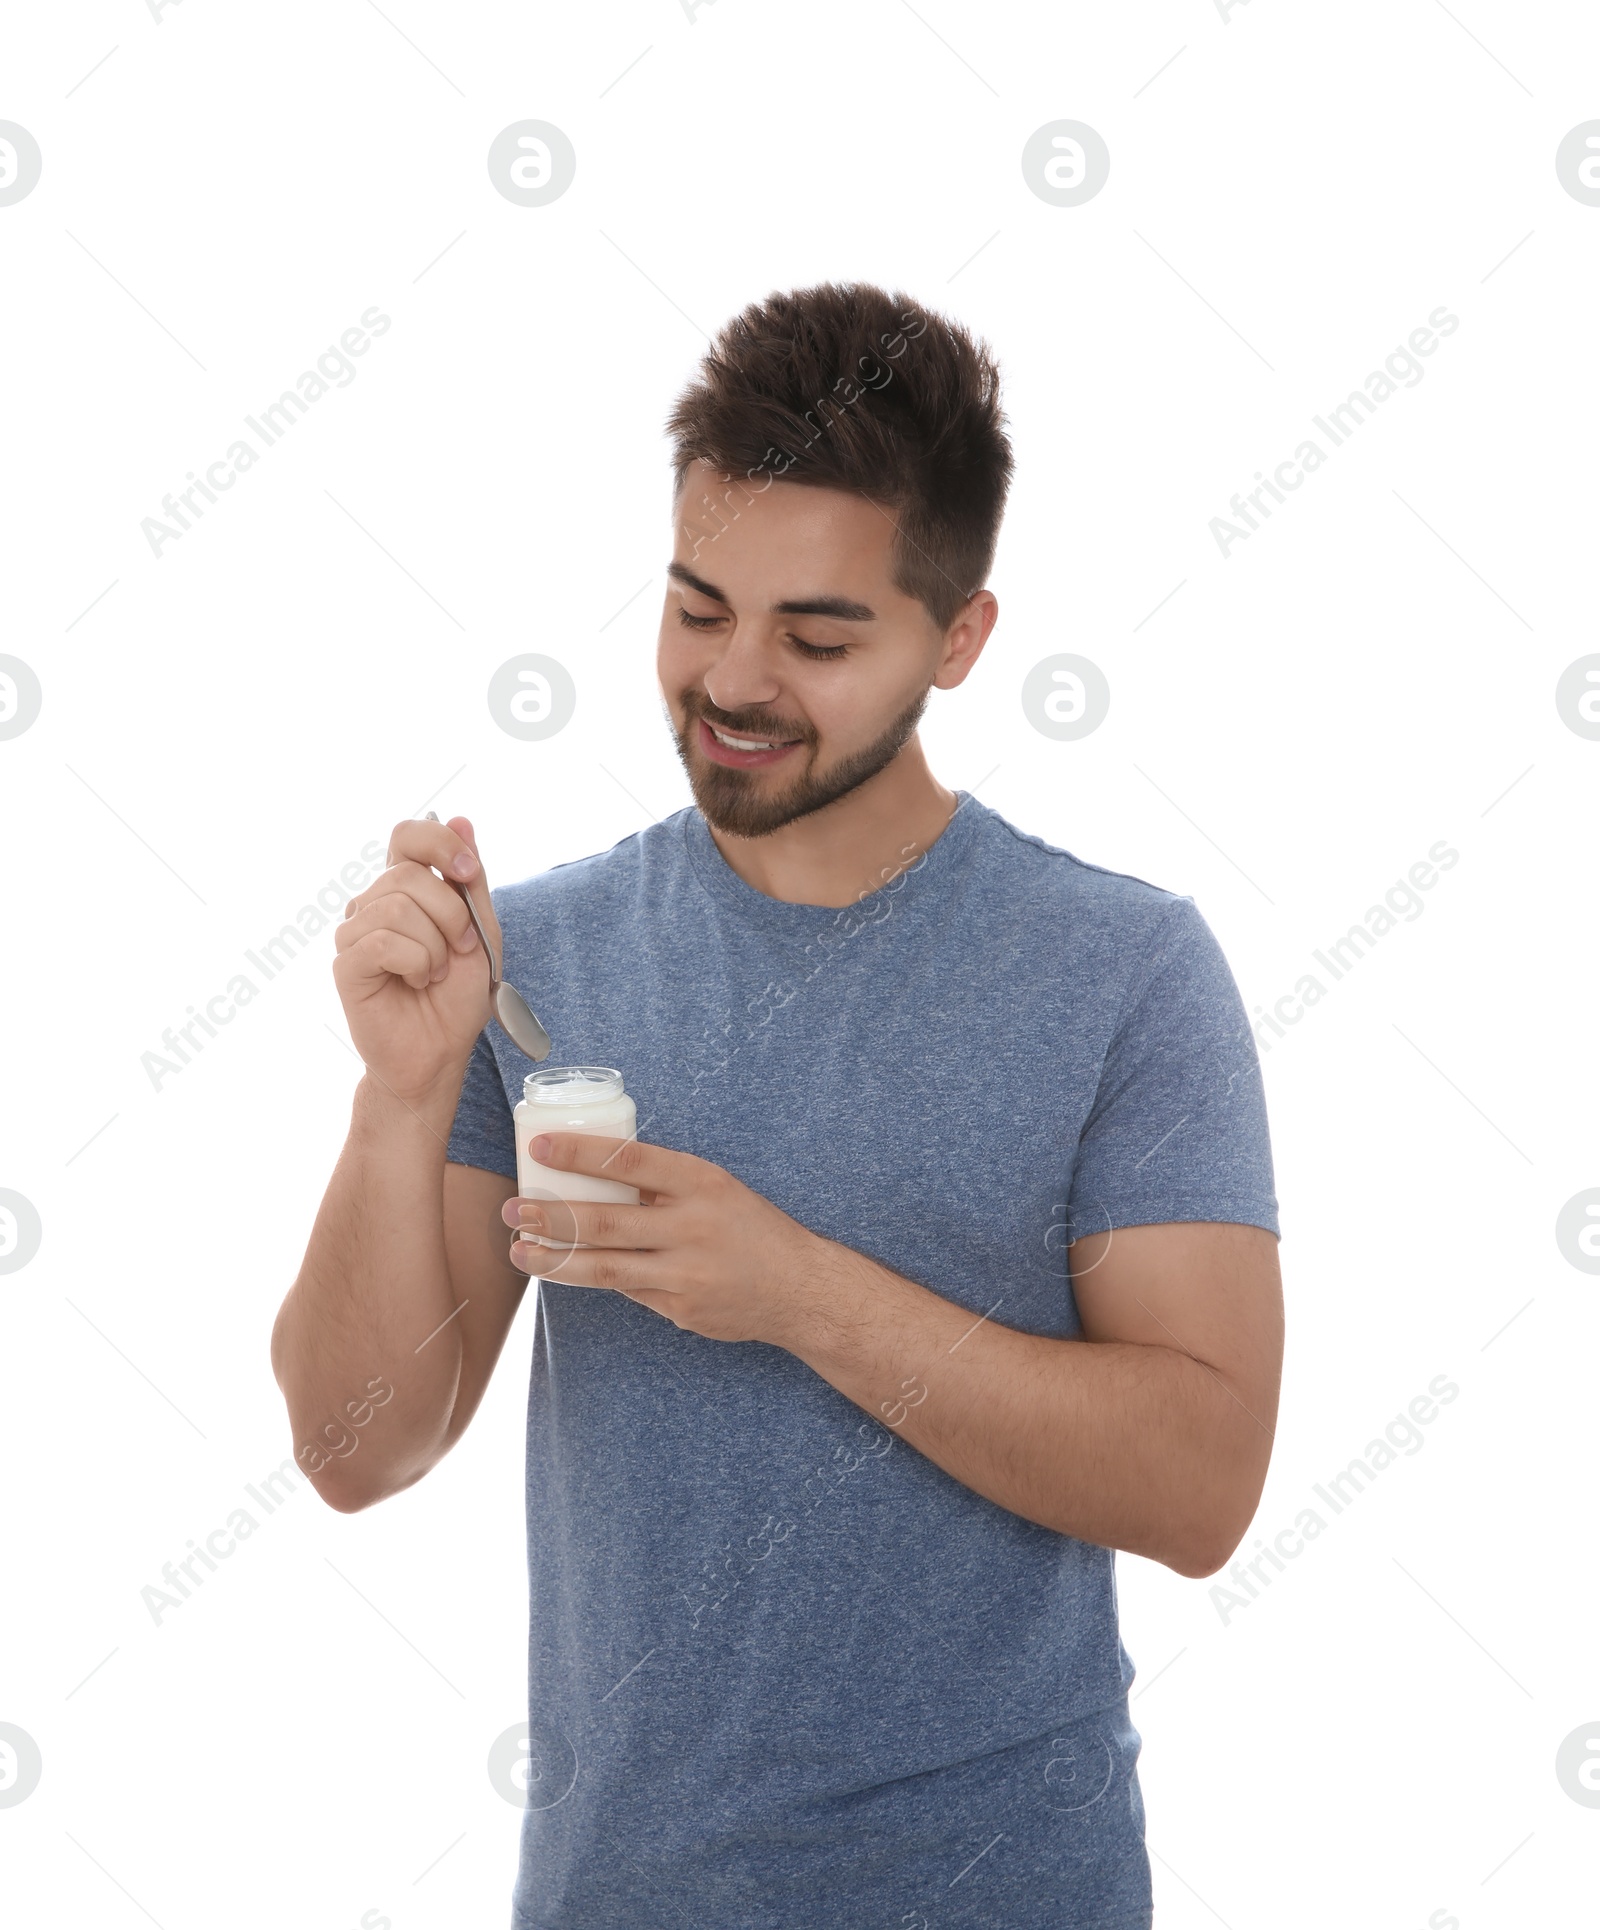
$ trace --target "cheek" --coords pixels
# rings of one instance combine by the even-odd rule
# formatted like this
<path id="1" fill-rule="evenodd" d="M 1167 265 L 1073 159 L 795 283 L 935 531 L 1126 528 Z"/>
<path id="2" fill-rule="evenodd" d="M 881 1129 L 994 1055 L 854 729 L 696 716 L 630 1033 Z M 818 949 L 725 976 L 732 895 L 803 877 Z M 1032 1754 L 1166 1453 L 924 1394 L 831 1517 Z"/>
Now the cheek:
<path id="1" fill-rule="evenodd" d="M 710 660 L 705 638 L 683 630 L 675 621 L 670 626 L 664 621 L 658 638 L 657 659 L 658 680 L 674 714 L 679 712 L 681 695 L 685 688 L 699 684 Z"/>
<path id="2" fill-rule="evenodd" d="M 857 747 L 873 741 L 925 686 L 927 679 L 903 658 L 891 659 L 889 652 L 876 652 L 832 665 L 818 665 L 812 674 L 796 682 L 795 690 L 826 745 Z"/>

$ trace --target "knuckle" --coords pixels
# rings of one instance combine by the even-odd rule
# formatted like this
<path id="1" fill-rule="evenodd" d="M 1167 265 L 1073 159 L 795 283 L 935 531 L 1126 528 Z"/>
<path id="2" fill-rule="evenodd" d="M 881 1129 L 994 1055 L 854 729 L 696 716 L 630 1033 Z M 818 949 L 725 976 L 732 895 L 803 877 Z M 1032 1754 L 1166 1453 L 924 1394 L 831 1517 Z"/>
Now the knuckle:
<path id="1" fill-rule="evenodd" d="M 418 948 L 415 943 L 389 927 L 378 927 L 361 940 L 354 949 L 365 953 L 368 961 L 375 967 L 403 977 L 415 974 L 418 969 L 416 954 Z"/>

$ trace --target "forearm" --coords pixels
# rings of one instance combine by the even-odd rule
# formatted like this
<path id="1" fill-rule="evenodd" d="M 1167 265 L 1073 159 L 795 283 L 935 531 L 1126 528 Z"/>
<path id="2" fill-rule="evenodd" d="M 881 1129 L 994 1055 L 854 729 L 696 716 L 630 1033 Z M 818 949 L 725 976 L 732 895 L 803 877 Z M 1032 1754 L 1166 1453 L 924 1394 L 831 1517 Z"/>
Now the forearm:
<path id="1" fill-rule="evenodd" d="M 1224 1563 L 1256 1510 L 1271 1437 L 1209 1367 L 1170 1346 L 1055 1338 L 1024 1333 L 951 1302 L 834 1242 L 823 1242 L 817 1269 L 800 1302 L 805 1311 L 783 1343 L 831 1384 L 963 1484 L 1024 1518 L 1088 1542 L 1139 1553 L 1187 1575 L 1206 1575 Z"/>
<path id="2" fill-rule="evenodd" d="M 368 1074 L 354 1091 L 350 1131 L 318 1213 L 301 1268 L 280 1310 L 272 1335 L 272 1366 L 286 1398 L 298 1464 L 332 1506 L 357 1508 L 419 1478 L 441 1453 L 460 1377 L 463 1345 L 454 1312 L 441 1212 L 445 1152 L 458 1094 L 450 1089 L 402 1103 Z M 393 1393 L 368 1411 L 369 1384 L 375 1377 Z"/>

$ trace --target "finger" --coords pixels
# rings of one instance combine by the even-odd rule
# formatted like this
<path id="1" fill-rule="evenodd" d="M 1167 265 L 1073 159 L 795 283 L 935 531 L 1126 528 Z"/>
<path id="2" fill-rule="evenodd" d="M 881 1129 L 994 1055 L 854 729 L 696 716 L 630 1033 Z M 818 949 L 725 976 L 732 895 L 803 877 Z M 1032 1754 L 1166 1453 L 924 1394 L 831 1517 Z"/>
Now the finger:
<path id="1" fill-rule="evenodd" d="M 477 874 L 466 880 L 462 888 L 470 895 L 472 906 L 484 928 L 491 950 L 491 956 L 503 962 L 503 938 L 486 873 L 482 868 L 482 860 L 471 821 L 463 815 L 448 820 L 448 825 L 472 851 L 480 866 Z M 469 949 L 478 942 L 474 927 L 463 949 Z"/>
<path id="2" fill-rule="evenodd" d="M 530 1155 L 538 1162 L 554 1169 L 589 1174 L 676 1197 L 716 1168 L 698 1157 L 640 1141 L 597 1134 L 554 1132 L 535 1135 L 530 1141 Z"/>
<path id="3" fill-rule="evenodd" d="M 389 895 L 362 908 L 335 929 L 335 952 L 346 951 L 374 931 L 389 929 L 418 942 L 428 954 L 430 982 L 436 982 L 447 975 L 450 951 L 444 935 L 428 914 L 404 893 Z"/>
<path id="4" fill-rule="evenodd" d="M 422 990 L 431 982 L 432 961 L 425 947 L 415 939 L 386 927 L 371 932 L 336 957 L 333 968 L 337 985 L 379 979 L 387 974 L 399 977 L 414 990 Z"/>
<path id="5" fill-rule="evenodd" d="M 656 1251 L 670 1243 L 671 1228 L 662 1208 L 596 1202 L 519 1199 L 514 1213 L 506 1215 L 509 1223 L 544 1235 L 566 1246 L 576 1243 L 590 1247 Z"/>
<path id="6" fill-rule="evenodd" d="M 522 1193 L 514 1193 L 500 1204 L 500 1216 L 507 1226 L 520 1226 L 524 1206 L 548 1206 L 548 1200 L 535 1200 L 523 1199 Z M 639 1197 L 645 1206 L 655 1206 L 654 1197 L 646 1198 L 642 1188 Z"/>
<path id="7" fill-rule="evenodd" d="M 586 1250 L 550 1249 L 521 1239 L 511 1242 L 511 1262 L 522 1271 L 556 1284 L 573 1285 L 624 1292 L 664 1288 L 663 1263 L 658 1255 L 602 1249 Z"/>
<path id="8" fill-rule="evenodd" d="M 481 866 L 471 834 L 470 820 L 459 818 L 448 823 L 425 819 L 406 819 L 396 824 L 390 834 L 387 863 L 391 867 L 408 859 L 426 866 L 435 866 L 446 876 L 469 882 L 480 878 Z"/>
<path id="9" fill-rule="evenodd" d="M 350 901 L 345 914 L 347 920 L 373 905 L 381 905 L 402 897 L 412 900 L 446 937 L 449 943 L 465 954 L 478 947 L 478 940 L 462 896 L 426 866 L 407 859 L 380 874 L 368 888 Z"/>
<path id="10" fill-rule="evenodd" d="M 644 1306 L 682 1328 L 680 1295 L 673 1290 L 659 1287 L 618 1286 L 607 1289 Z M 551 1265 L 541 1260 L 539 1255 L 549 1250 L 527 1243 L 513 1242 L 512 1261 L 522 1271 L 544 1278 L 551 1277 Z M 565 1277 L 570 1270 L 563 1267 L 554 1283 L 579 1285 L 594 1284 Z"/>

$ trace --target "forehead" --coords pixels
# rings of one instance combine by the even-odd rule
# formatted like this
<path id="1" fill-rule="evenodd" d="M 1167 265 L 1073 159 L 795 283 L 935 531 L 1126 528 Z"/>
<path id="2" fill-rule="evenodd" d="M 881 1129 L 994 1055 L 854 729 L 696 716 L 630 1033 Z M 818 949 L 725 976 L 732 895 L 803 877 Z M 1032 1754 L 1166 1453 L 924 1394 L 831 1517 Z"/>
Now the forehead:
<path id="1" fill-rule="evenodd" d="M 819 591 L 872 588 L 882 597 L 890 587 L 895 524 L 892 514 L 859 494 L 778 480 L 762 488 L 761 477 L 748 485 L 726 479 L 714 466 L 698 461 L 690 464 L 675 506 L 673 556 L 703 578 L 726 588 L 731 599 L 768 603 Z"/>

